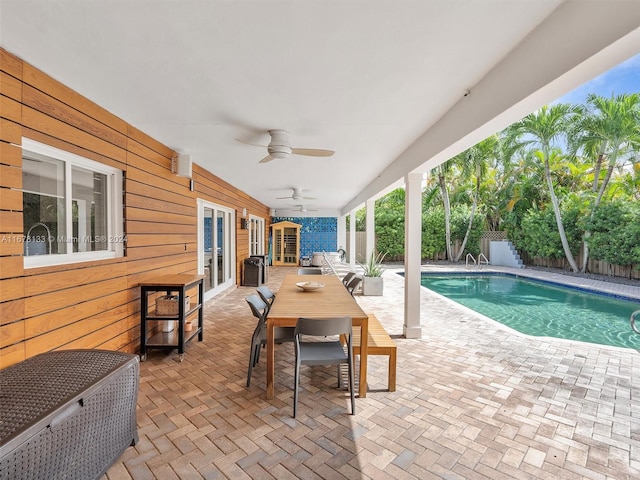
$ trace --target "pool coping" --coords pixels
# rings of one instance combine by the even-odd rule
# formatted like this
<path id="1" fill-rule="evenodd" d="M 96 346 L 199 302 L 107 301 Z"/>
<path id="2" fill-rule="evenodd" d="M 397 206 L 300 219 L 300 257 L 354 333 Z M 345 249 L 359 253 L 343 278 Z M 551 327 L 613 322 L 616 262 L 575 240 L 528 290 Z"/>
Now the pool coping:
<path id="1" fill-rule="evenodd" d="M 597 289 L 591 286 L 587 287 L 554 280 L 544 279 L 528 275 L 523 275 L 513 272 L 507 272 L 488 270 L 480 270 L 470 271 L 431 272 L 423 271 L 420 273 L 428 276 L 449 275 L 461 276 L 466 275 L 481 276 L 479 275 L 500 276 L 518 278 L 548 285 L 560 287 L 578 291 L 607 297 L 634 303 L 640 302 L 640 298 L 636 298 L 628 295 Z"/>
<path id="2" fill-rule="evenodd" d="M 560 285 L 586 291 L 608 294 L 625 300 L 636 301 L 640 301 L 640 286 L 616 283 L 584 277 L 580 277 L 558 273 L 524 268 L 520 269 L 510 267 L 492 266 L 488 266 L 480 268 L 467 268 L 463 265 L 428 265 L 421 265 L 421 272 L 430 273 L 467 273 L 471 274 L 492 272 L 509 274 L 521 277 L 529 278 L 548 283 L 556 283 Z M 404 268 L 393 269 L 397 272 L 404 271 Z"/>

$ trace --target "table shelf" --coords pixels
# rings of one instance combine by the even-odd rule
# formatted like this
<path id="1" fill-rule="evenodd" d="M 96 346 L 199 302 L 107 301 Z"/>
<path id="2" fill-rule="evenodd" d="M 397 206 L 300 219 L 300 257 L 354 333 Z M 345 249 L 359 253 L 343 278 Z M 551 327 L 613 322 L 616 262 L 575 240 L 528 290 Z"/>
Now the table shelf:
<path id="1" fill-rule="evenodd" d="M 151 311 L 146 317 L 147 320 L 172 321 L 176 321 L 180 319 L 179 314 L 173 315 L 156 314 L 155 311 Z M 195 304 L 191 303 L 189 310 L 184 313 L 187 318 L 192 314 L 200 309 L 200 304 Z"/>
<path id="2" fill-rule="evenodd" d="M 159 332 L 151 336 L 147 339 L 146 348 L 165 347 L 173 346 L 173 348 L 178 348 L 179 344 L 179 336 L 176 329 L 170 332 Z M 193 338 L 200 333 L 201 329 L 194 329 L 190 330 L 192 331 L 185 332 L 184 339 L 185 344 L 189 342 Z"/>

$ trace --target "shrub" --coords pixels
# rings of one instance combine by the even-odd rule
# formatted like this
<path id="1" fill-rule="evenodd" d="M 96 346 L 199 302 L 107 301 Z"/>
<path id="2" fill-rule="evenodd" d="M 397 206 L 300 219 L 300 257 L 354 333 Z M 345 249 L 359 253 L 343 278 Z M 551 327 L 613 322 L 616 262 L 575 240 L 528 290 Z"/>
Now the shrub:
<path id="1" fill-rule="evenodd" d="M 591 258 L 619 265 L 626 266 L 640 263 L 640 206 L 628 201 L 615 201 L 601 204 L 596 210 L 592 219 L 587 226 L 592 233 L 588 241 Z"/>

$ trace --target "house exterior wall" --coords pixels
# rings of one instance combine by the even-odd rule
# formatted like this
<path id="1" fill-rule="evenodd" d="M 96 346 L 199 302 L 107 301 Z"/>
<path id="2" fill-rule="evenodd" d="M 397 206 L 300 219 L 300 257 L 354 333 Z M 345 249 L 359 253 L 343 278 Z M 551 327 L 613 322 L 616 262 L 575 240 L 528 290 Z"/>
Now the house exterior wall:
<path id="1" fill-rule="evenodd" d="M 171 159 L 175 152 L 7 51 L 0 49 L 0 369 L 45 351 L 76 348 L 97 348 L 135 353 L 140 349 L 139 283 L 164 274 L 197 273 L 197 198 L 203 199 L 239 211 L 246 207 L 248 213 L 265 218 L 266 229 L 269 223 L 269 208 L 194 163 L 193 169 L 194 192 L 190 190 L 190 180 L 171 174 Z M 121 169 L 124 175 L 123 200 L 124 210 L 125 256 L 120 258 L 39 268 L 25 269 L 23 264 L 22 175 L 22 137 L 31 139 Z M 240 283 L 242 261 L 249 255 L 249 232 L 240 228 L 241 215 L 236 213 L 236 284 Z"/>

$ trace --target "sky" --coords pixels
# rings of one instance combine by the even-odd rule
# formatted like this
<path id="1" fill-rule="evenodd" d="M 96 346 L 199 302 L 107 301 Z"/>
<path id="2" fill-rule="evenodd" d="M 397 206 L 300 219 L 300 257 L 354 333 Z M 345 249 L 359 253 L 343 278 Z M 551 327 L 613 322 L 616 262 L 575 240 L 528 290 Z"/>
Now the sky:
<path id="1" fill-rule="evenodd" d="M 638 54 L 608 71 L 598 76 L 582 85 L 565 95 L 559 98 L 558 102 L 562 103 L 583 104 L 588 94 L 594 93 L 600 96 L 607 97 L 615 96 L 625 93 L 640 93 L 640 54 Z"/>

